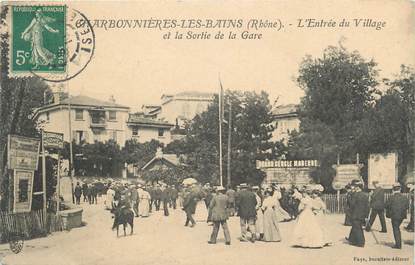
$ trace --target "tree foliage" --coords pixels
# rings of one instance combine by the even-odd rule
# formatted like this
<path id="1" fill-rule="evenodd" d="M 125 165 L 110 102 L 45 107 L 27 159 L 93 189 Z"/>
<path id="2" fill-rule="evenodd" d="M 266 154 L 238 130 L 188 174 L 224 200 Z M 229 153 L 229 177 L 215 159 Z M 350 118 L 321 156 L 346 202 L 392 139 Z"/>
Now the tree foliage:
<path id="1" fill-rule="evenodd" d="M 258 184 L 263 180 L 263 173 L 256 169 L 256 160 L 272 156 L 272 154 L 266 151 L 272 149 L 273 145 L 270 141 L 271 133 L 273 129 L 270 125 L 272 121 L 268 96 L 265 92 L 258 93 L 252 92 L 226 91 L 224 98 L 225 105 L 224 110 L 224 120 L 222 124 L 223 172 L 224 184 L 226 184 L 227 174 L 227 154 L 228 150 L 227 143 L 229 122 L 231 122 L 231 184 L 234 185 L 242 182 L 246 182 Z M 180 141 L 175 141 L 166 146 L 166 150 L 179 154 L 186 154 L 186 162 L 197 179 L 203 183 L 209 182 L 215 185 L 219 185 L 219 99 L 217 95 L 213 102 L 206 111 L 195 117 L 190 124 L 186 138 Z M 231 119 L 229 107 L 231 104 L 232 108 Z"/>
<path id="2" fill-rule="evenodd" d="M 330 167 L 336 163 L 336 158 L 339 154 L 341 163 L 356 163 L 356 153 L 360 153 L 360 162 L 364 162 L 363 178 L 367 177 L 367 167 L 366 162 L 370 153 L 382 153 L 394 151 L 398 151 L 402 167 L 413 154 L 413 149 L 407 146 L 413 142 L 413 125 L 414 87 L 414 73 L 411 68 L 403 66 L 400 75 L 393 81 L 388 80 L 384 82 L 389 89 L 382 93 L 379 88 L 377 64 L 372 60 L 365 59 L 357 51 L 349 52 L 343 47 L 328 47 L 320 58 L 314 58 L 307 56 L 301 64 L 297 81 L 305 93 L 299 108 L 299 114 L 301 123 L 299 132 L 294 132 L 288 144 L 288 157 L 295 159 L 319 159 L 321 166 L 316 173 L 315 179 L 330 188 L 335 171 Z"/>

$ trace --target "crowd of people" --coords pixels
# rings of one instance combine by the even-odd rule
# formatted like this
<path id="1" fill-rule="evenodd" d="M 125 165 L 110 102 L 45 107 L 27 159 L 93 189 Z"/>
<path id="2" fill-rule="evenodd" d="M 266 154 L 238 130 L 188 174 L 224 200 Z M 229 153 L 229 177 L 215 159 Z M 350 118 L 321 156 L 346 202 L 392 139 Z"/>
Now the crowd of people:
<path id="1" fill-rule="evenodd" d="M 219 186 L 213 187 L 207 183 L 204 187 L 199 184 L 185 185 L 168 185 L 159 183 L 149 185 L 115 182 L 105 185 L 105 205 L 107 209 L 112 210 L 122 208 L 132 209 L 136 217 L 149 217 L 151 212 L 163 210 L 163 216 L 169 216 L 169 209 L 181 208 L 185 214 L 184 226 L 193 228 L 196 224 L 194 216 L 201 204 L 207 213 L 205 221 L 212 226 L 212 232 L 208 244 L 216 244 L 220 227 L 224 230 L 225 244 L 231 245 L 231 237 L 227 221 L 231 217 L 235 216 L 239 217 L 240 229 L 239 241 L 256 243 L 256 241 L 277 242 L 287 239 L 292 247 L 315 248 L 322 248 L 334 244 L 327 229 L 325 216 L 328 211 L 325 203 L 321 196 L 324 189 L 321 185 L 287 186 L 274 185 L 264 186 L 251 186 L 244 183 L 237 186 L 235 190 L 230 187 L 226 188 Z M 351 230 L 346 239 L 353 246 L 364 247 L 365 243 L 364 229 L 370 232 L 375 220 L 379 216 L 382 234 L 387 232 L 385 217 L 391 218 L 392 228 L 395 241 L 394 248 L 402 248 L 400 226 L 406 217 L 410 205 L 411 209 L 410 220 L 406 230 L 413 232 L 413 204 L 400 192 L 401 188 L 398 183 L 393 186 L 391 196 L 385 201 L 385 192 L 377 182 L 373 182 L 374 189 L 370 193 L 364 192 L 364 184 L 357 180 L 346 186 L 345 226 L 351 226 Z M 97 187 L 93 184 L 85 184 L 81 186 L 78 182 L 74 192 L 78 204 L 83 194 L 85 203 L 96 203 Z M 295 225 L 290 235 L 282 235 L 279 226 L 279 222 L 294 221 Z M 413 188 L 411 194 L 413 200 Z"/>
<path id="2" fill-rule="evenodd" d="M 372 183 L 374 188 L 369 194 L 364 191 L 364 184 L 360 181 L 353 181 L 350 185 L 346 186 L 347 192 L 347 207 L 345 213 L 345 221 L 343 225 L 352 226 L 350 233 L 346 240 L 352 245 L 360 247 L 364 247 L 365 243 L 364 227 L 367 232 L 371 232 L 371 228 L 377 216 L 379 216 L 381 227 L 380 233 L 387 233 L 385 216 L 391 219 L 393 235 L 395 240 L 393 248 L 402 249 L 402 244 L 400 227 L 404 219 L 406 219 L 410 203 L 407 197 L 401 193 L 401 184 L 395 183 L 392 188 L 392 195 L 385 201 L 385 191 L 376 180 Z M 410 188 L 412 202 L 411 207 L 409 224 L 406 228 L 408 231 L 413 232 L 414 215 L 413 202 L 413 187 Z"/>

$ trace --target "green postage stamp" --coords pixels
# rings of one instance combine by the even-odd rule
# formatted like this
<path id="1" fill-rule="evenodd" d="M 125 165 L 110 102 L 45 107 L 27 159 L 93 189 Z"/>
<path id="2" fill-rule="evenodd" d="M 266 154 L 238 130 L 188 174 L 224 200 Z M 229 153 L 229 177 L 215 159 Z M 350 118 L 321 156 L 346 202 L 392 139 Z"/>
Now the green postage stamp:
<path id="1" fill-rule="evenodd" d="M 61 73 L 66 71 L 66 5 L 54 5 L 30 6 L 11 6 L 12 20 L 12 39 L 10 65 L 11 72 L 16 73 L 26 73 L 30 72 L 49 73 Z"/>

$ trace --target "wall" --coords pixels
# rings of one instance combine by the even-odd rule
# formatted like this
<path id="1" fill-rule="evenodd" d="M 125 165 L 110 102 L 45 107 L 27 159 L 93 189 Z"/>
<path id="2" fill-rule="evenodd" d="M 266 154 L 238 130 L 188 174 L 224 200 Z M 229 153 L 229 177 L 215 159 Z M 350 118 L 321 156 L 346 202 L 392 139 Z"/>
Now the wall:
<path id="1" fill-rule="evenodd" d="M 164 136 L 159 138 L 158 133 L 158 128 L 154 127 L 140 127 L 138 128 L 138 132 L 139 136 L 133 136 L 132 133 L 132 126 L 128 126 L 127 128 L 128 128 L 126 132 L 126 137 L 129 139 L 137 139 L 137 141 L 141 143 L 148 142 L 152 140 L 157 140 L 166 145 L 171 142 L 171 134 L 169 129 L 164 129 Z"/>
<path id="2" fill-rule="evenodd" d="M 276 126 L 277 123 L 277 126 L 272 133 L 272 137 L 271 140 L 274 141 L 280 141 L 284 139 L 284 141 L 288 141 L 289 135 L 293 130 L 299 131 L 300 125 L 300 121 L 298 117 L 285 117 L 287 118 L 276 119 L 273 125 Z"/>
<path id="3" fill-rule="evenodd" d="M 61 108 L 49 111 L 49 121 L 46 121 L 46 113 L 40 114 L 38 120 L 44 121 L 43 126 L 44 130 L 54 132 L 63 133 L 65 141 L 69 142 L 69 123 L 68 110 L 65 106 Z M 121 111 L 117 111 L 117 121 L 108 121 L 108 111 L 106 113 L 106 125 L 105 129 L 101 129 L 102 133 L 98 139 L 103 142 L 108 141 L 112 136 L 112 131 L 117 131 L 117 142 L 120 146 L 124 146 L 126 139 L 126 124 L 128 117 L 128 110 L 123 110 Z M 77 131 L 81 131 L 86 132 L 86 137 L 85 139 L 87 143 L 93 143 L 96 138 L 90 126 L 91 119 L 88 110 L 83 109 L 83 120 L 75 120 L 75 107 L 71 111 L 71 120 L 72 134 Z M 110 110 L 114 109 L 107 109 Z"/>
<path id="4" fill-rule="evenodd" d="M 189 120 L 193 119 L 196 115 L 201 113 L 205 111 L 208 107 L 211 102 L 210 101 L 190 100 L 177 100 L 175 99 L 163 105 L 161 111 L 159 115 L 160 118 L 163 118 L 170 123 L 176 124 L 176 118 L 182 116 Z"/>

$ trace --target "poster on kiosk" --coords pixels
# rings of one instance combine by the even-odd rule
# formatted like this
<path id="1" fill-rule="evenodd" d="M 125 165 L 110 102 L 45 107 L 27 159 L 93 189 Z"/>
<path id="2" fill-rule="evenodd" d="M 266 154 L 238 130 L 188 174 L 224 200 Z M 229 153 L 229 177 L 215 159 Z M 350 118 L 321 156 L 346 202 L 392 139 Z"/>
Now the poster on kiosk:
<path id="1" fill-rule="evenodd" d="M 379 154 L 370 154 L 368 164 L 368 188 L 374 190 L 373 181 L 378 181 L 381 186 L 386 189 L 391 189 L 393 184 L 397 181 L 398 177 L 398 157 L 397 153 L 393 153 Z"/>

